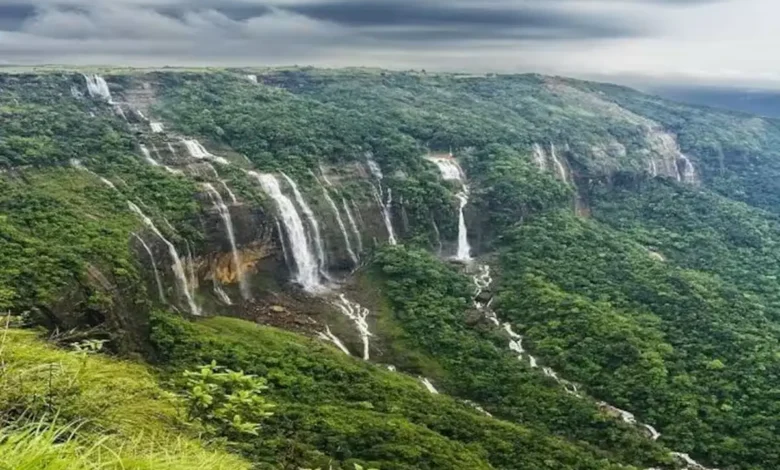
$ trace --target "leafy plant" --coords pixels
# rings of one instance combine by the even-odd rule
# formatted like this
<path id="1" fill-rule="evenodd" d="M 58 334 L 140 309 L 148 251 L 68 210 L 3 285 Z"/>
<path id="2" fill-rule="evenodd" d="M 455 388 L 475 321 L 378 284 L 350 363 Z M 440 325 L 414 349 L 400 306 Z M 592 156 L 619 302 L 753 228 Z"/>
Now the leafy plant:
<path id="1" fill-rule="evenodd" d="M 266 402 L 261 392 L 267 389 L 265 379 L 239 371 L 235 371 L 218 366 L 214 360 L 211 364 L 204 365 L 196 371 L 185 371 L 186 387 L 183 396 L 186 403 L 189 418 L 203 423 L 210 432 L 230 439 L 244 434 L 257 435 L 262 420 L 272 415 L 270 411 L 275 405 Z"/>

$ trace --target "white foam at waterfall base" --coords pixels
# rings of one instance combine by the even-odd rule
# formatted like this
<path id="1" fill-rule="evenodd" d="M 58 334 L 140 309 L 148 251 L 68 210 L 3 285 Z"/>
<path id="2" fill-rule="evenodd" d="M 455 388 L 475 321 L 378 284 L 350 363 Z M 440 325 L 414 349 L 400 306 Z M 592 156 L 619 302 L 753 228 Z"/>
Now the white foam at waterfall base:
<path id="1" fill-rule="evenodd" d="M 363 248 L 362 235 L 359 229 L 353 214 L 348 205 L 345 199 L 342 197 L 341 199 L 343 207 L 348 219 L 353 235 L 354 236 L 358 246 L 358 253 L 363 253 Z"/>
<path id="2" fill-rule="evenodd" d="M 326 188 L 322 186 L 323 193 L 326 199 L 333 212 L 345 243 L 345 248 L 354 266 L 357 267 L 359 263 L 358 259 L 352 248 L 351 242 L 345 225 L 342 218 L 338 207 L 329 194 Z"/>
<path id="3" fill-rule="evenodd" d="M 242 297 L 246 300 L 250 299 L 251 295 L 249 287 L 246 281 L 239 251 L 238 252 L 235 236 L 235 231 L 229 209 L 223 200 L 219 192 L 208 182 L 203 185 L 212 201 L 223 222 L 231 249 L 232 259 Z"/>
<path id="4" fill-rule="evenodd" d="M 427 390 L 432 394 L 438 395 L 439 393 L 437 390 L 430 381 L 429 379 L 422 377 L 418 378 Z"/>
<path id="5" fill-rule="evenodd" d="M 298 205 L 306 217 L 312 229 L 313 240 L 317 253 L 318 268 L 325 274 L 326 259 L 323 242 L 321 235 L 319 222 L 308 204 L 303 197 L 303 196 L 294 180 L 284 173 L 281 173 L 293 191 L 293 194 Z"/>
<path id="6" fill-rule="evenodd" d="M 324 340 L 332 343 L 335 345 L 343 352 L 347 355 L 351 355 L 349 351 L 339 338 L 336 337 L 331 331 L 326 324 L 326 332 L 318 332 L 318 337 Z"/>
<path id="7" fill-rule="evenodd" d="M 98 74 L 86 75 L 85 73 L 84 77 L 86 81 L 88 93 L 89 93 L 91 97 L 98 97 L 103 99 L 109 103 L 113 103 L 111 93 L 106 81 Z"/>
<path id="8" fill-rule="evenodd" d="M 315 292 L 322 289 L 320 281 L 319 264 L 317 259 L 311 250 L 305 228 L 294 204 L 287 196 L 282 193 L 279 183 L 275 176 L 270 174 L 261 174 L 251 171 L 247 173 L 256 178 L 266 194 L 274 200 L 278 209 L 280 218 L 285 228 L 296 269 L 296 280 L 306 291 Z"/>
<path id="9" fill-rule="evenodd" d="M 190 282 L 188 282 L 183 264 L 174 245 L 164 237 L 154 224 L 151 219 L 144 214 L 138 206 L 128 200 L 127 203 L 132 212 L 136 213 L 143 222 L 167 247 L 173 263 L 172 270 L 176 279 L 181 292 L 186 298 L 190 312 L 194 315 L 201 315 L 200 307 L 195 302 L 193 293 L 190 289 Z"/>
<path id="10" fill-rule="evenodd" d="M 355 302 L 348 300 L 344 294 L 340 294 L 339 298 L 335 305 L 340 309 L 342 313 L 354 323 L 361 338 L 363 345 L 363 360 L 369 360 L 369 339 L 372 335 L 367 322 L 367 318 L 370 313 L 368 309 Z"/>
<path id="11" fill-rule="evenodd" d="M 141 244 L 149 256 L 151 261 L 152 267 L 160 301 L 163 303 L 166 303 L 163 286 L 159 274 L 156 261 L 151 249 L 139 235 L 133 233 L 133 235 Z"/>

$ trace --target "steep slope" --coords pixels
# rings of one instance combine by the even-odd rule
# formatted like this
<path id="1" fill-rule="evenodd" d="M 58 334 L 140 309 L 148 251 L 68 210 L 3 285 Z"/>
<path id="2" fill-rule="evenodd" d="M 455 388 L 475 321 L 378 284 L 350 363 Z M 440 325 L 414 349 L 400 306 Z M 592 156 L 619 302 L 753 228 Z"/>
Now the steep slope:
<path id="1" fill-rule="evenodd" d="M 294 69 L 251 71 L 111 71 L 103 76 L 58 72 L 36 75 L 0 75 L 0 189 L 0 254 L 0 306 L 52 327 L 75 328 L 73 336 L 105 337 L 116 352 L 141 351 L 171 373 L 212 359 L 266 377 L 281 408 L 258 439 L 239 447 L 255 462 L 308 466 L 367 464 L 382 468 L 701 468 L 691 457 L 722 469 L 771 469 L 780 463 L 776 400 L 778 331 L 776 215 L 780 132 L 775 121 L 675 104 L 619 87 L 540 76 L 460 76 L 357 70 Z M 336 347 L 331 350 L 294 335 L 220 319 L 184 323 L 154 309 L 192 318 L 230 315 L 290 330 Z M 360 358 L 398 370 L 390 374 Z"/>

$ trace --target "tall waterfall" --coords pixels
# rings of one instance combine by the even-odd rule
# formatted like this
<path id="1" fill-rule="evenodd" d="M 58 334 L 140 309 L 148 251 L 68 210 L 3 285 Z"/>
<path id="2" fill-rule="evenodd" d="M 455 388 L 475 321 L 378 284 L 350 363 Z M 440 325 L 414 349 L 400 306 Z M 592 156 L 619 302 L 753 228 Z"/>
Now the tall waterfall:
<path id="1" fill-rule="evenodd" d="M 335 216 L 336 220 L 345 242 L 345 248 L 354 266 L 358 267 L 359 261 L 354 251 L 353 251 L 351 242 L 347 230 L 340 213 L 338 207 L 329 194 L 326 188 L 322 186 L 323 193 Z"/>
<path id="2" fill-rule="evenodd" d="M 133 233 L 133 235 L 141 244 L 149 256 L 152 264 L 153 271 L 160 300 L 162 303 L 166 303 L 163 286 L 159 274 L 157 267 L 157 264 L 155 258 L 151 249 L 141 237 L 137 234 Z"/>
<path id="3" fill-rule="evenodd" d="M 302 285 L 304 289 L 311 292 L 321 290 L 319 264 L 317 259 L 310 248 L 304 225 L 293 202 L 282 193 L 278 180 L 272 174 L 261 174 L 251 171 L 247 173 L 256 178 L 264 190 L 275 202 L 278 208 L 280 217 L 287 233 L 293 258 L 296 266 L 296 281 Z"/>
<path id="4" fill-rule="evenodd" d="M 99 74 L 86 75 L 85 73 L 84 77 L 86 81 L 88 92 L 91 97 L 98 97 L 103 99 L 109 103 L 113 102 L 109 87 L 104 79 Z"/>
<path id="5" fill-rule="evenodd" d="M 204 187 L 212 200 L 214 204 L 214 208 L 218 211 L 222 219 L 231 248 L 233 262 L 242 297 L 246 300 L 251 298 L 250 290 L 244 275 L 240 254 L 237 248 L 235 237 L 235 230 L 232 222 L 232 218 L 228 207 L 224 202 L 220 193 L 209 183 L 204 183 Z"/>
<path id="6" fill-rule="evenodd" d="M 375 199 L 380 209 L 388 234 L 388 241 L 390 245 L 397 245 L 397 239 L 392 224 L 391 210 L 392 206 L 392 190 L 387 187 L 387 199 L 386 203 L 383 199 L 384 194 L 382 186 L 382 182 L 384 175 L 379 165 L 369 156 L 367 156 L 367 166 L 372 174 L 379 183 L 376 185 L 372 185 Z"/>
<path id="7" fill-rule="evenodd" d="M 465 180 L 464 173 L 455 159 L 451 157 L 429 157 L 428 159 L 436 165 L 445 181 L 456 181 L 460 183 L 463 190 L 456 195 L 459 201 L 459 221 L 458 244 L 457 253 L 455 259 L 466 262 L 471 260 L 471 248 L 468 241 L 468 233 L 464 213 L 464 209 L 469 201 L 469 188 Z"/>
<path id="8" fill-rule="evenodd" d="M 546 155 L 542 147 L 538 144 L 533 144 L 533 155 L 534 161 L 541 171 L 545 171 L 547 168 Z"/>
<path id="9" fill-rule="evenodd" d="M 556 167 L 556 170 L 561 180 L 565 183 L 569 183 L 569 178 L 567 170 L 565 166 L 557 156 L 556 150 L 554 144 L 551 144 L 551 151 L 550 155 Z"/>
<path id="10" fill-rule="evenodd" d="M 301 209 L 306 217 L 313 231 L 314 243 L 317 251 L 318 263 L 320 269 L 324 274 L 326 271 L 326 257 L 321 235 L 319 223 L 314 213 L 303 197 L 296 183 L 288 176 L 284 173 L 281 173 L 293 191 L 294 196 L 298 205 Z"/>
<path id="11" fill-rule="evenodd" d="M 190 312 L 194 315 L 201 315 L 200 307 L 196 303 L 194 297 L 194 292 L 192 291 L 186 275 L 184 266 L 174 245 L 164 237 L 154 224 L 152 220 L 143 213 L 139 207 L 132 202 L 128 201 L 128 205 L 131 210 L 139 216 L 143 222 L 159 239 L 165 243 L 173 262 L 172 269 L 178 285 L 188 304 Z"/>
<path id="12" fill-rule="evenodd" d="M 211 160 L 224 165 L 229 165 L 229 161 L 222 157 L 216 156 L 207 151 L 199 141 L 192 139 L 185 139 L 183 142 L 187 150 L 191 157 L 200 160 Z"/>
<path id="13" fill-rule="evenodd" d="M 358 252 L 361 253 L 363 252 L 363 248 L 362 235 L 359 229 L 355 219 L 349 206 L 343 196 L 341 199 L 343 207 L 347 216 L 350 226 L 358 246 Z"/>
<path id="14" fill-rule="evenodd" d="M 693 164 L 688 157 L 681 153 L 680 154 L 680 158 L 683 164 L 683 168 L 680 174 L 680 178 L 682 182 L 690 184 L 696 183 L 696 173 L 695 168 Z"/>
<path id="15" fill-rule="evenodd" d="M 369 360 L 369 339 L 372 335 L 367 322 L 367 318 L 370 313 L 368 309 L 355 302 L 350 301 L 344 294 L 340 294 L 339 298 L 336 304 L 343 314 L 353 322 L 358 330 L 363 346 L 363 360 Z"/>

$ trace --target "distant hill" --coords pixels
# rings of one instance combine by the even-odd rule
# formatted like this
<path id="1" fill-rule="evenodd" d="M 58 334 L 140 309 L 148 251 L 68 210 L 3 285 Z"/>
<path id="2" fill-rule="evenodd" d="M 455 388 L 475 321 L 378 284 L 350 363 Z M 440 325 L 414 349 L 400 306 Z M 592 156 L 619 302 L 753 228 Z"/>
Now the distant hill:
<path id="1" fill-rule="evenodd" d="M 649 89 L 650 92 L 671 100 L 700 105 L 733 110 L 767 117 L 780 118 L 780 90 L 760 90 L 736 88 L 703 87 L 687 86 L 669 86 Z"/>

